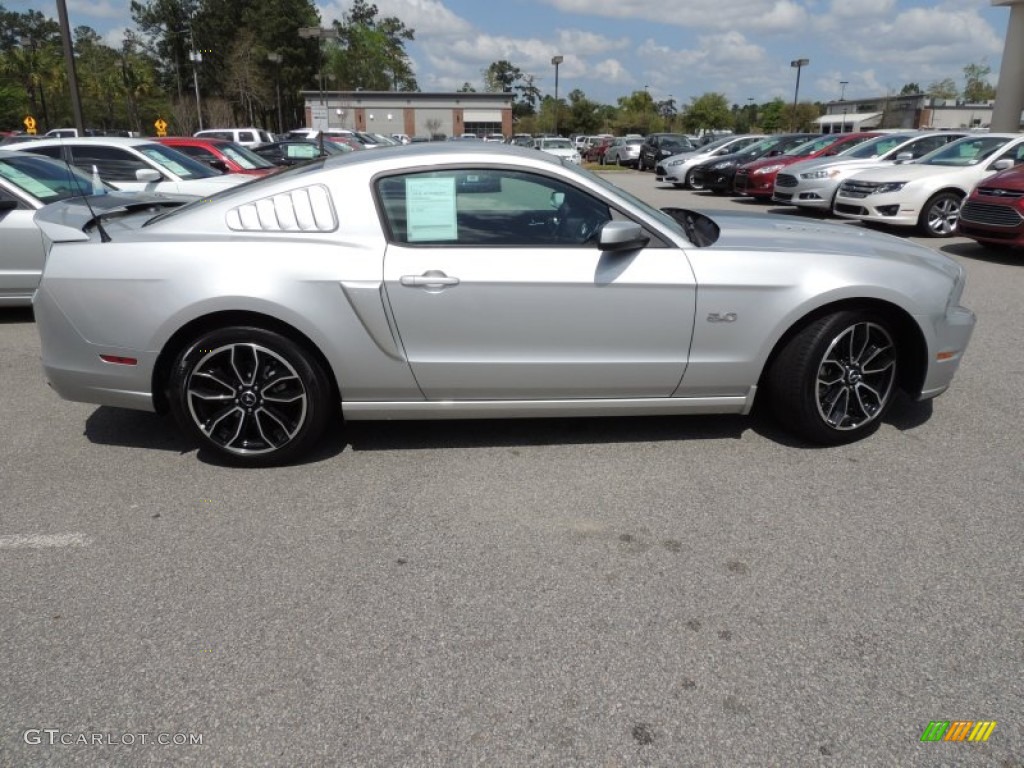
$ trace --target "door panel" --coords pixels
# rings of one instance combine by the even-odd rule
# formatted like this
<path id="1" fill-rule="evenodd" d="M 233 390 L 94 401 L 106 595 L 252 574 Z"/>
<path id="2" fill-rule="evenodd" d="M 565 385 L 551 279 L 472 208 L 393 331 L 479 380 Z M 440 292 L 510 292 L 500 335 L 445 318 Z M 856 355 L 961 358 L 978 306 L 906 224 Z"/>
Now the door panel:
<path id="1" fill-rule="evenodd" d="M 35 210 L 17 209 L 9 211 L 0 211 L 0 242 L 4 243 L 0 251 L 0 297 L 14 297 L 23 298 L 30 297 L 38 285 L 44 261 L 44 246 L 42 233 L 34 223 L 33 218 Z"/>

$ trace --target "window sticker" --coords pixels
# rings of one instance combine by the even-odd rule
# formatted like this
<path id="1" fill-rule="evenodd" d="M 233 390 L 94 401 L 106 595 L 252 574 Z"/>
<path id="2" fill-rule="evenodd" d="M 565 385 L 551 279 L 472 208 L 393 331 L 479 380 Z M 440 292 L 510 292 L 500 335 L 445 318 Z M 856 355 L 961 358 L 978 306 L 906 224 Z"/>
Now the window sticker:
<path id="1" fill-rule="evenodd" d="M 57 190 L 49 187 L 44 183 L 5 163 L 0 163 L 0 174 L 6 179 L 30 194 L 41 199 L 45 199 L 53 196 Z"/>
<path id="2" fill-rule="evenodd" d="M 412 178 L 406 180 L 407 229 L 409 242 L 438 241 L 456 241 L 458 236 L 455 177 L 445 178 Z"/>

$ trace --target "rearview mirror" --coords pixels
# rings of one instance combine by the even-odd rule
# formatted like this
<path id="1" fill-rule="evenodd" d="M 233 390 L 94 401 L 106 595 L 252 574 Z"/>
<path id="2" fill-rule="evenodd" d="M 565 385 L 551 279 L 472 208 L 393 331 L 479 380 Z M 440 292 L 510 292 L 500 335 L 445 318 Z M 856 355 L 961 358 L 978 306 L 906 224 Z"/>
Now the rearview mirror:
<path id="1" fill-rule="evenodd" d="M 551 208 L 556 209 L 561 208 L 565 200 L 565 192 L 552 192 L 550 198 L 550 204 Z"/>
<path id="2" fill-rule="evenodd" d="M 601 228 L 598 240 L 598 245 L 602 251 L 620 251 L 635 250 L 645 247 L 651 239 L 644 235 L 642 227 L 635 222 L 619 221 L 608 221 Z"/>
<path id="3" fill-rule="evenodd" d="M 137 180 L 141 182 L 157 182 L 163 179 L 162 175 L 154 169 L 146 168 L 137 170 L 135 175 Z"/>
<path id="4" fill-rule="evenodd" d="M 224 161 L 215 158 L 208 161 L 209 165 L 213 168 L 223 173 L 227 173 L 229 169 L 227 165 Z"/>

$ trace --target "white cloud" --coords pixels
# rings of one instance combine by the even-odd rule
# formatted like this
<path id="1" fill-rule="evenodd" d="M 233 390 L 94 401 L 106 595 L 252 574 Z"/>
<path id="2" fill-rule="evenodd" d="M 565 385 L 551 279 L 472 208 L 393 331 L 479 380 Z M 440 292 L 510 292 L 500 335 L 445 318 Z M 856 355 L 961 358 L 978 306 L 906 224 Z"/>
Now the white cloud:
<path id="1" fill-rule="evenodd" d="M 127 28 L 125 27 L 115 27 L 101 35 L 102 42 L 106 45 L 117 50 L 121 50 Z"/>
<path id="2" fill-rule="evenodd" d="M 124 18 L 126 14 L 126 3 L 119 3 L 115 6 L 108 0 L 67 0 L 68 17 L 76 20 L 70 25 L 73 27 L 78 25 L 78 17 L 85 16 L 97 18 L 112 19 Z"/>
<path id="3" fill-rule="evenodd" d="M 384 17 L 394 16 L 400 19 L 405 26 L 413 30 L 417 38 L 426 37 L 443 38 L 460 37 L 472 33 L 472 24 L 454 13 L 438 0 L 377 0 L 374 4 L 378 7 L 379 16 Z M 344 14 L 351 8 L 352 3 L 341 0 L 325 4 L 316 4 L 322 23 L 326 25 L 343 18 Z"/>
<path id="4" fill-rule="evenodd" d="M 617 59 L 606 59 L 595 64 L 592 69 L 594 76 L 609 83 L 620 84 L 624 84 L 633 81 L 633 77 Z"/>
<path id="5" fill-rule="evenodd" d="M 652 2 L 648 0 L 544 0 L 551 6 L 563 12 L 614 18 L 646 20 L 668 25 L 693 28 L 771 32 L 791 32 L 799 29 L 807 22 L 808 13 L 803 5 L 795 0 L 688 0 L 669 4 Z"/>

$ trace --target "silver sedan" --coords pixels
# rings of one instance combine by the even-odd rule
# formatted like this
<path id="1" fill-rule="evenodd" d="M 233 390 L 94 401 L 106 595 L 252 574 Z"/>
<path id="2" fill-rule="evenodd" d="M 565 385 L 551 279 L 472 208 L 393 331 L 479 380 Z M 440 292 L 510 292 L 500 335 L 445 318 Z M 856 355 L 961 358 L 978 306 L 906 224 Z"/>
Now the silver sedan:
<path id="1" fill-rule="evenodd" d="M 252 467 L 296 460 L 312 448 L 339 412 L 348 420 L 472 418 L 749 412 L 757 397 L 767 397 L 782 424 L 808 441 L 833 445 L 864 437 L 876 428 L 900 388 L 919 399 L 935 397 L 949 386 L 970 338 L 975 316 L 959 304 L 965 277 L 960 265 L 938 252 L 882 234 L 819 222 L 783 222 L 757 214 L 705 214 L 681 209 L 655 210 L 600 177 L 537 151 L 461 143 L 421 145 L 320 159 L 161 215 L 94 216 L 80 200 L 49 206 L 35 217 L 53 244 L 34 303 L 46 375 L 56 392 L 68 399 L 134 409 L 170 411 L 205 452 Z"/>

